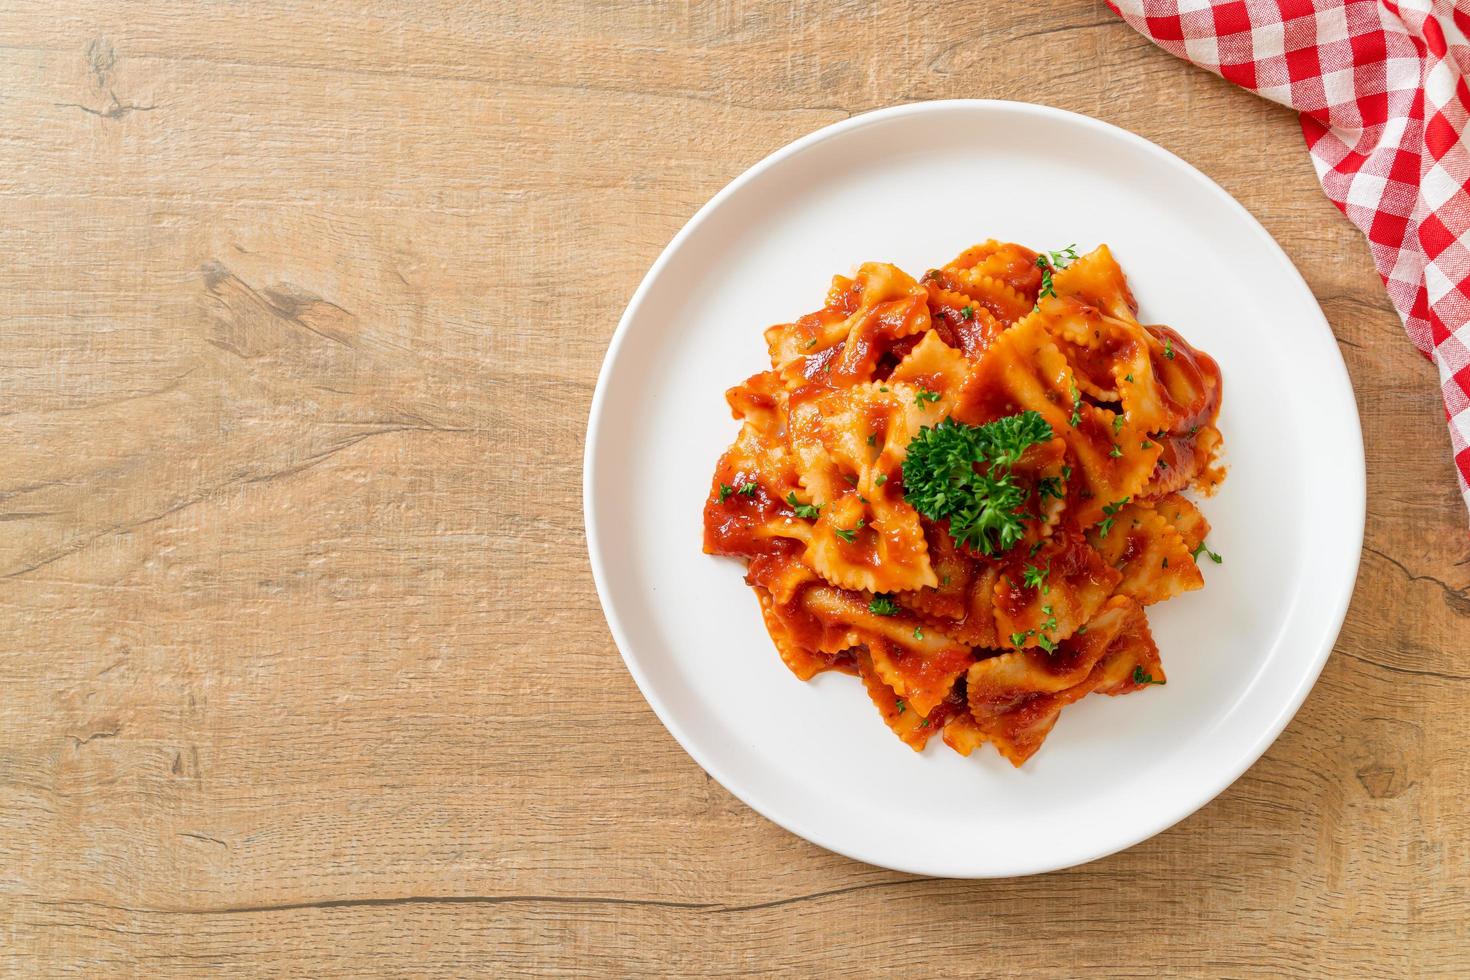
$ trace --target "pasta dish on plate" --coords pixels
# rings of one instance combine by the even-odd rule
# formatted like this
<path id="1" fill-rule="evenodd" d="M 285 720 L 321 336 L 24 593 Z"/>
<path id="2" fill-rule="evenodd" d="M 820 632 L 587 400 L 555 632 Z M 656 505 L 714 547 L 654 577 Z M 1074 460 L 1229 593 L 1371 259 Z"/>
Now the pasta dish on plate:
<path id="1" fill-rule="evenodd" d="M 916 752 L 934 735 L 965 756 L 986 741 L 1017 767 L 1037 751 L 1065 706 L 1091 693 L 1121 695 L 1166 682 L 1144 608 L 1204 585 L 1199 562 L 1222 560 L 1205 546 L 1209 523 L 1183 490 L 1209 494 L 1223 477 L 1217 419 L 1223 382 L 1216 362 L 1167 326 L 1141 324 L 1125 275 L 1105 245 L 1083 256 L 986 241 L 917 280 L 891 264 L 871 263 L 833 281 L 823 308 L 765 332 L 772 367 L 726 392 L 741 431 L 718 462 L 704 510 L 704 550 L 744 560 L 770 637 L 786 667 L 803 680 L 831 670 L 857 675 L 886 724 Z"/>

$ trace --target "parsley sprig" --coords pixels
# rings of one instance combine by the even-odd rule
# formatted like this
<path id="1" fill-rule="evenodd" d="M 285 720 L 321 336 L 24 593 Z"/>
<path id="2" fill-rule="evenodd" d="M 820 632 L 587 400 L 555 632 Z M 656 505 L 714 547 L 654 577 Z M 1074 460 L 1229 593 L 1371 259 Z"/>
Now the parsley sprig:
<path id="1" fill-rule="evenodd" d="M 891 596 L 883 594 L 876 594 L 869 604 L 869 611 L 875 615 L 884 616 L 895 616 L 901 611 L 901 607 Z"/>
<path id="2" fill-rule="evenodd" d="M 951 535 L 958 543 L 988 555 L 1009 550 L 1024 536 L 1024 516 L 1016 511 L 1027 499 L 1028 491 L 1016 483 L 1010 469 L 1029 447 L 1053 439 L 1052 428 L 1038 412 L 1026 411 L 977 427 L 946 418 L 934 427 L 922 427 L 910 444 L 903 464 L 904 498 L 922 515 L 934 521 L 948 520 Z"/>
<path id="3" fill-rule="evenodd" d="M 1060 251 L 1049 251 L 1038 256 L 1036 262 L 1037 267 L 1042 270 L 1042 281 L 1041 288 L 1038 294 L 1038 298 L 1055 297 L 1052 278 L 1054 272 L 1065 268 L 1079 257 L 1075 250 L 1075 243 Z"/>
<path id="4" fill-rule="evenodd" d="M 803 519 L 814 520 L 818 517 L 821 508 L 820 505 L 807 504 L 803 504 L 798 501 L 794 491 L 787 494 L 786 501 L 793 509 L 798 517 Z"/>
<path id="5" fill-rule="evenodd" d="M 1219 554 L 1214 552 L 1209 549 L 1203 540 L 1195 550 L 1190 554 L 1197 563 L 1202 552 L 1206 555 L 1215 563 L 1219 564 L 1223 563 L 1223 557 Z"/>

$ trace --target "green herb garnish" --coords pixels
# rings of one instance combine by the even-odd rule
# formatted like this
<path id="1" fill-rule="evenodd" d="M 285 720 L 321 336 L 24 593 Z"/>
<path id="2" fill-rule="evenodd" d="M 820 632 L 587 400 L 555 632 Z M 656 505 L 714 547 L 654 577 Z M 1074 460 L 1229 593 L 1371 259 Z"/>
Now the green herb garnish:
<path id="1" fill-rule="evenodd" d="M 820 510 L 820 505 L 803 504 L 798 501 L 793 490 L 787 496 L 786 501 L 794 510 L 798 518 L 813 520 L 818 517 Z"/>
<path id="2" fill-rule="evenodd" d="M 1199 545 L 1191 554 L 1193 559 L 1197 562 L 1201 553 L 1207 555 L 1211 560 L 1217 564 L 1223 563 L 1223 556 L 1212 551 L 1207 547 L 1206 543 L 1202 541 Z"/>
<path id="3" fill-rule="evenodd" d="M 753 497 L 758 489 L 758 484 L 753 481 L 745 483 L 736 492 L 741 495 L 748 497 Z"/>
<path id="4" fill-rule="evenodd" d="M 719 489 L 718 500 L 719 503 L 723 504 L 726 500 L 734 491 L 732 487 L 721 482 Z"/>
<path id="5" fill-rule="evenodd" d="M 927 408 L 928 405 L 938 401 L 941 396 L 938 392 L 931 391 L 927 389 L 920 389 L 916 396 L 916 404 L 921 408 Z"/>
<path id="6" fill-rule="evenodd" d="M 1133 682 L 1139 684 L 1155 684 L 1162 685 L 1166 683 L 1164 680 L 1156 680 L 1140 666 L 1135 666 L 1132 676 Z"/>
<path id="7" fill-rule="evenodd" d="M 1038 299 L 1055 295 L 1052 278 L 1053 272 L 1063 269 L 1071 262 L 1078 258 L 1074 244 L 1059 252 L 1049 251 L 1037 257 L 1036 264 L 1042 273 L 1042 283 L 1038 295 Z"/>
<path id="8" fill-rule="evenodd" d="M 875 615 L 886 616 L 896 615 L 902 610 L 899 605 L 890 595 L 878 594 L 869 603 L 869 611 Z"/>
<path id="9" fill-rule="evenodd" d="M 1099 529 L 1100 536 L 1106 536 L 1115 522 L 1115 516 L 1131 499 L 1128 495 L 1120 500 L 1104 506 L 1103 511 L 1105 518 L 1096 525 Z"/>
<path id="10" fill-rule="evenodd" d="M 1024 536 L 1024 515 L 1017 512 L 1029 494 L 1015 482 L 1010 469 L 1029 447 L 1053 439 L 1052 428 L 1038 412 L 1027 411 L 980 426 L 959 423 L 948 417 L 933 427 L 923 426 L 909 445 L 903 465 L 904 497 L 921 514 L 933 521 L 948 521 L 950 533 L 958 543 L 987 555 L 1008 550 Z"/>

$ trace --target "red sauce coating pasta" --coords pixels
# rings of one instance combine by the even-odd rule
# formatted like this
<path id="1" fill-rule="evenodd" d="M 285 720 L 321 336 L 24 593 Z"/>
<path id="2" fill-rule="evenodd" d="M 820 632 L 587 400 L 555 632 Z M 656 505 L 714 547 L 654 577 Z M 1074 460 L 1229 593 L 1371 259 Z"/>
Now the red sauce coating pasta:
<path id="1" fill-rule="evenodd" d="M 716 466 L 704 512 L 704 551 L 744 560 L 777 653 L 799 678 L 833 670 L 858 675 L 886 724 L 917 752 L 935 735 L 964 755 L 987 741 L 1018 767 L 1041 746 L 1065 706 L 1091 693 L 1124 694 L 1165 682 L 1144 607 L 1204 585 L 1197 562 L 1210 526 L 1181 490 L 1210 493 L 1224 476 L 1218 419 L 1223 388 L 1219 365 L 1169 326 L 1139 324 L 1132 290 L 1106 245 L 1080 257 L 987 240 L 917 281 L 892 265 L 870 263 L 834 280 L 822 308 L 764 332 L 773 366 L 726 393 L 741 432 Z M 944 420 L 976 433 L 1032 415 L 1044 431 L 1002 462 L 987 456 L 951 472 L 954 513 L 979 520 L 966 494 L 1014 532 L 1002 538 L 977 537 L 917 508 L 903 477 L 910 449 Z"/>

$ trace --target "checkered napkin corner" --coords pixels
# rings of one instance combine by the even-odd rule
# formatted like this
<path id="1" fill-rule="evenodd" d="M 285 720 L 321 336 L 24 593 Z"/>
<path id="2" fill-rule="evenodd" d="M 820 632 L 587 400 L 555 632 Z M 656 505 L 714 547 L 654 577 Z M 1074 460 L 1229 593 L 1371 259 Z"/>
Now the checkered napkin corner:
<path id="1" fill-rule="evenodd" d="M 1169 52 L 1299 112 L 1308 149 L 1327 197 L 1367 236 L 1374 262 L 1416 348 L 1438 366 L 1461 494 L 1470 508 L 1470 153 L 1462 142 L 1470 105 L 1465 73 L 1470 70 L 1470 2 L 1431 0 L 1107 0 L 1126 22 Z"/>

